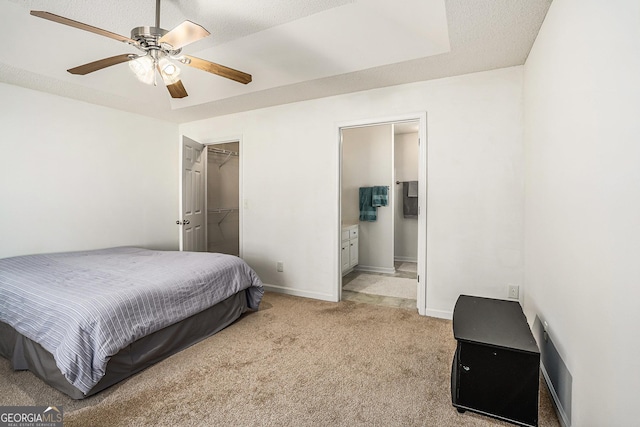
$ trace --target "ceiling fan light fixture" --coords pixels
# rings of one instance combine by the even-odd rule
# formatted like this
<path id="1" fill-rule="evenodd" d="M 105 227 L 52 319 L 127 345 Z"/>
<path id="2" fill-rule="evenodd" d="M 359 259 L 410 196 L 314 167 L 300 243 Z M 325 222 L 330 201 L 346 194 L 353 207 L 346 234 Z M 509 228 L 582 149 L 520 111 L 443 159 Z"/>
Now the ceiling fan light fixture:
<path id="1" fill-rule="evenodd" d="M 155 78 L 154 61 L 149 55 L 145 55 L 133 60 L 129 61 L 129 66 L 139 80 L 144 83 L 150 85 L 154 84 Z"/>
<path id="2" fill-rule="evenodd" d="M 180 69 L 173 63 L 164 57 L 158 61 L 158 68 L 165 84 L 169 85 L 175 83 L 179 80 L 180 73 Z"/>

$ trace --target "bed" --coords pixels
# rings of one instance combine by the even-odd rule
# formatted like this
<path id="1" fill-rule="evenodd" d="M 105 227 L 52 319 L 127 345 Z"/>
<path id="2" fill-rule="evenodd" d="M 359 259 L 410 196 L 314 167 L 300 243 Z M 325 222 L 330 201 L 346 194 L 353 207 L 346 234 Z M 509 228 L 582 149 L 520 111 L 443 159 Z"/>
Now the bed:
<path id="1" fill-rule="evenodd" d="M 264 292 L 259 276 L 241 259 L 230 255 L 195 252 L 156 251 L 133 247 L 120 247 L 100 250 L 31 255 L 0 259 L 0 355 L 10 360 L 14 370 L 29 370 L 52 386 L 75 399 L 88 397 L 177 352 L 225 328 L 248 310 L 257 310 Z"/>

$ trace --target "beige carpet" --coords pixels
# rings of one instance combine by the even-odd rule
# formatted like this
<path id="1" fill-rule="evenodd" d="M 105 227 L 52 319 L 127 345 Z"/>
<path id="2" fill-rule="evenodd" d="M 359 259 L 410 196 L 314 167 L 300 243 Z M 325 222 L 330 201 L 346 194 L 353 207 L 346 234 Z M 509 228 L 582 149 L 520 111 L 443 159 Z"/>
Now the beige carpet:
<path id="1" fill-rule="evenodd" d="M 345 290 L 370 294 L 417 300 L 417 281 L 413 279 L 395 277 L 370 274 L 360 274 L 346 285 L 342 288 Z"/>
<path id="2" fill-rule="evenodd" d="M 62 405 L 65 411 L 65 426 L 403 426 L 510 426 L 505 423 L 472 413 L 458 414 L 450 400 L 450 368 L 455 345 L 450 321 L 421 317 L 413 311 L 351 302 L 331 303 L 271 293 L 267 293 L 259 311 L 248 314 L 223 331 L 86 400 L 73 401 L 43 383 L 28 372 L 12 372 L 6 359 L 0 358 L 0 405 Z M 546 389 L 541 387 L 540 426 L 559 426 Z"/>

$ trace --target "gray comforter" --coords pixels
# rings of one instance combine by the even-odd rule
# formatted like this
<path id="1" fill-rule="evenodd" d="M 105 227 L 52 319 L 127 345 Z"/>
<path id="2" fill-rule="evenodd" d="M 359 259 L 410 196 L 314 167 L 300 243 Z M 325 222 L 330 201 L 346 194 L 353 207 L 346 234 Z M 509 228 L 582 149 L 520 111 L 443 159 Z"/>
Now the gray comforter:
<path id="1" fill-rule="evenodd" d="M 263 294 L 262 284 L 256 273 L 240 258 L 222 254 L 166 251 L 154 251 L 130 247 L 91 251 L 36 255 L 0 259 L 0 321 L 9 324 L 21 334 L 38 343 L 53 355 L 59 369 L 69 382 L 85 394 L 103 377 L 109 357 L 136 340 L 206 309 L 246 288 L 248 307 L 257 309 Z"/>

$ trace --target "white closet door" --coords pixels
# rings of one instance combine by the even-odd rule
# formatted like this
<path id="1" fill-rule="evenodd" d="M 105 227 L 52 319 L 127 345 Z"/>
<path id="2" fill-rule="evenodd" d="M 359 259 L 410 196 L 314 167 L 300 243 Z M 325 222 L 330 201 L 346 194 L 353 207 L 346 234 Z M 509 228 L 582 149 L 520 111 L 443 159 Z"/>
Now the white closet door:
<path id="1" fill-rule="evenodd" d="M 182 166 L 182 218 L 179 222 L 182 227 L 182 235 L 181 250 L 186 251 L 206 251 L 205 214 L 205 167 L 204 162 L 206 158 L 203 154 L 205 146 L 183 135 Z"/>

